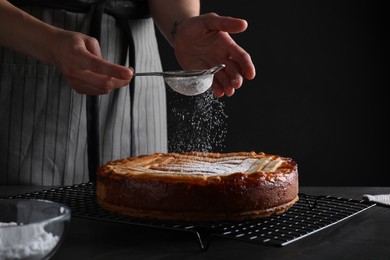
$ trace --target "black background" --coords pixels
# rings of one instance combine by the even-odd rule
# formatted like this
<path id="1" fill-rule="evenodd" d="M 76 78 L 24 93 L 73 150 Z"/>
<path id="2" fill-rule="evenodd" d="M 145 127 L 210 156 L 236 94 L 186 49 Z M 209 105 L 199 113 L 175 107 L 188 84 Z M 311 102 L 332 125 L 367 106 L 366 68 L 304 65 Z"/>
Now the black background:
<path id="1" fill-rule="evenodd" d="M 245 32 L 237 35 L 232 35 L 236 42 L 250 53 L 257 70 L 257 77 L 251 81 L 245 81 L 242 87 L 231 98 L 224 97 L 220 100 L 225 106 L 227 131 L 222 152 L 241 151 L 261 151 L 293 158 L 299 165 L 300 185 L 325 186 L 389 186 L 388 147 L 389 139 L 387 122 L 389 118 L 387 89 L 388 83 L 387 69 L 388 53 L 386 35 L 389 33 L 384 13 L 386 9 L 374 1 L 260 1 L 242 0 L 240 1 L 201 1 L 202 13 L 215 12 L 221 15 L 238 17 L 246 19 L 249 25 Z M 158 33 L 164 70 L 178 69 L 173 50 L 167 44 Z M 168 91 L 169 108 L 168 117 L 178 103 L 173 102 L 177 97 Z M 171 121 L 169 126 L 171 131 L 178 125 Z"/>

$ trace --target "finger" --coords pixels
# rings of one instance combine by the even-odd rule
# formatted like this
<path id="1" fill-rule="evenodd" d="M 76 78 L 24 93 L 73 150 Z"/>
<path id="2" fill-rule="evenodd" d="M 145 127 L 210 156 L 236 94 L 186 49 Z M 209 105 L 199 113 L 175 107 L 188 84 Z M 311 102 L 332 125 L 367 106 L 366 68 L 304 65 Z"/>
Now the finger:
<path id="1" fill-rule="evenodd" d="M 216 97 L 220 97 L 224 96 L 225 93 L 224 90 L 223 86 L 219 83 L 217 79 L 214 79 L 214 81 L 212 87 L 213 92 Z"/>
<path id="2" fill-rule="evenodd" d="M 241 74 L 241 69 L 239 65 L 235 62 L 232 60 L 230 58 L 228 62 L 225 62 L 228 64 L 225 69 L 225 72 L 228 74 L 229 78 L 229 82 L 230 86 L 236 89 L 240 88 L 243 82 L 243 77 Z"/>
<path id="3" fill-rule="evenodd" d="M 68 83 L 76 92 L 80 94 L 93 95 L 101 95 L 108 94 L 115 89 L 110 87 L 106 88 L 96 88 L 90 85 L 83 82 L 68 81 Z"/>
<path id="4" fill-rule="evenodd" d="M 213 91 L 216 97 L 221 97 L 225 95 L 229 97 L 231 96 L 235 93 L 235 89 L 229 85 L 226 86 L 217 79 L 216 78 L 215 83 L 213 86 Z"/>
<path id="5" fill-rule="evenodd" d="M 78 93 L 80 94 L 91 95 L 99 95 L 108 94 L 106 93 L 101 92 L 103 91 L 98 91 L 90 86 L 90 85 L 78 82 L 70 81 L 68 81 L 68 83 L 71 87 L 73 89 Z"/>
<path id="6" fill-rule="evenodd" d="M 243 79 L 240 73 L 239 67 L 232 61 L 229 60 L 225 62 L 226 66 L 225 69 L 217 73 L 213 76 L 217 79 L 220 84 L 224 89 L 228 89 L 228 93 L 233 92 L 229 89 L 233 88 L 234 89 L 238 88 L 242 85 Z"/>
<path id="7" fill-rule="evenodd" d="M 242 48 L 236 44 L 235 44 L 230 48 L 229 49 L 229 54 L 231 59 L 238 64 L 241 69 L 240 73 L 247 79 L 250 80 L 254 78 L 256 74 L 256 71 L 250 55 Z"/>
<path id="8" fill-rule="evenodd" d="M 222 31 L 230 33 L 239 33 L 245 31 L 248 25 L 246 20 L 240 19 L 241 18 L 236 18 L 224 16 L 220 16 L 214 13 L 212 13 L 204 15 L 206 26 L 211 30 Z"/>
<path id="9" fill-rule="evenodd" d="M 111 77 L 113 77 L 124 80 L 130 80 L 133 75 L 132 71 L 128 68 L 123 66 L 111 63 L 101 58 L 100 52 L 100 48 L 97 41 L 90 40 L 85 42 L 87 48 L 80 48 L 77 59 L 80 67 L 83 69 L 92 71 L 98 74 L 102 74 Z"/>
<path id="10" fill-rule="evenodd" d="M 86 58 L 82 61 L 81 60 L 81 65 L 84 69 L 92 71 L 98 74 L 100 74 L 119 79 L 125 80 L 129 80 L 132 78 L 133 74 L 131 70 L 129 68 L 108 62 L 96 56 L 86 54 Z"/>
<path id="11" fill-rule="evenodd" d="M 234 88 L 230 86 L 224 86 L 224 91 L 225 95 L 229 97 L 233 95 L 235 92 L 235 88 Z"/>
<path id="12" fill-rule="evenodd" d="M 102 57 L 101 52 L 100 44 L 99 43 L 97 39 L 92 37 L 88 37 L 84 39 L 84 43 L 87 50 L 91 53 L 99 57 Z"/>
<path id="13" fill-rule="evenodd" d="M 74 88 L 78 93 L 92 95 L 96 95 L 107 94 L 114 89 L 120 88 L 128 85 L 129 81 L 106 76 L 106 75 L 97 74 L 93 72 L 89 71 L 84 71 L 83 73 L 68 79 L 72 88 Z"/>

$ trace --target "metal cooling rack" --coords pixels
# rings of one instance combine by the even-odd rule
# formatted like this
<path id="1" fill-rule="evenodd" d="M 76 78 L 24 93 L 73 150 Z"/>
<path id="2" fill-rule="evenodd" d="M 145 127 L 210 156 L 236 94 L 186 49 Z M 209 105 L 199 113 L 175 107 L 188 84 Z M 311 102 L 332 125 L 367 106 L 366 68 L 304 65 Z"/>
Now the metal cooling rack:
<path id="1" fill-rule="evenodd" d="M 72 217 L 76 217 L 107 221 L 142 226 L 175 230 L 180 231 L 193 232 L 196 236 L 202 250 L 206 250 L 210 244 L 210 240 L 214 237 L 220 237 L 233 239 L 265 245 L 270 246 L 284 246 L 326 228 L 366 210 L 376 204 L 368 204 L 362 201 L 329 196 L 313 196 L 304 194 L 300 194 L 300 200 L 286 212 L 276 216 L 247 221 L 237 222 L 199 223 L 194 223 L 170 221 L 162 221 L 127 217 L 110 212 L 100 208 L 96 200 L 95 183 L 84 183 L 71 186 L 67 186 L 9 197 L 10 198 L 41 199 L 51 200 L 62 203 L 70 207 L 72 212 Z"/>

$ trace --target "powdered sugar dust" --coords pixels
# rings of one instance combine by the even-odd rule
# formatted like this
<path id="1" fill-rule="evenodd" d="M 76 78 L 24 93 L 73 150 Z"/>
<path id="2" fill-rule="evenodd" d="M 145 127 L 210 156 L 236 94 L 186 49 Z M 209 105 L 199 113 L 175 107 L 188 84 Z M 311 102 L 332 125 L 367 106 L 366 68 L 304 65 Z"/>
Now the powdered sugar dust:
<path id="1" fill-rule="evenodd" d="M 224 111 L 224 103 L 213 95 L 212 91 L 207 91 L 202 94 L 196 96 L 188 97 L 175 93 L 172 90 L 168 103 L 170 109 L 168 112 L 168 122 L 169 126 L 168 133 L 168 145 L 169 152 L 173 152 L 180 153 L 192 151 L 209 152 L 220 152 L 224 147 L 224 142 L 227 130 L 226 121 L 227 116 Z"/>

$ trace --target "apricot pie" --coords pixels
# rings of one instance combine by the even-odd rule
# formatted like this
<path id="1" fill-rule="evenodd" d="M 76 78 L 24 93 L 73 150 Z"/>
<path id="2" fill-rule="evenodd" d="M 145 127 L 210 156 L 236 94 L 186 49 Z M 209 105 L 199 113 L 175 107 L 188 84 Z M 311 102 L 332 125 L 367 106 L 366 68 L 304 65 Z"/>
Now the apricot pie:
<path id="1" fill-rule="evenodd" d="M 98 202 L 102 208 L 122 214 L 134 217 L 162 219 L 166 220 L 199 221 L 243 220 L 269 216 L 282 213 L 289 209 L 298 199 L 298 172 L 297 165 L 292 159 L 263 153 L 248 152 L 226 153 L 190 152 L 185 154 L 169 153 L 158 153 L 122 159 L 109 162 L 99 167 L 96 186 Z"/>

